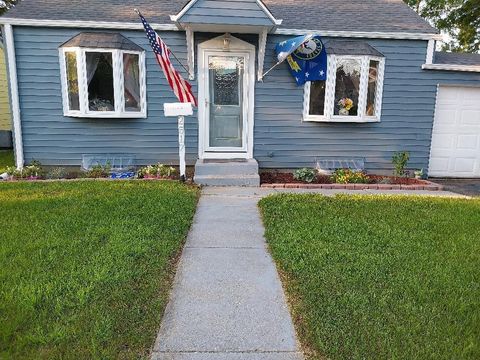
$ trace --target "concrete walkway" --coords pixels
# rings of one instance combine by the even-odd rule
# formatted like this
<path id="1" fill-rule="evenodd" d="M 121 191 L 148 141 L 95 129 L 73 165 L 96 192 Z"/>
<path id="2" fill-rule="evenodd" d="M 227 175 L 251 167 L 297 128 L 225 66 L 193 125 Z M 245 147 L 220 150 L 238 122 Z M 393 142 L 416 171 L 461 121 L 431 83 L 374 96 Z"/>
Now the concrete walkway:
<path id="1" fill-rule="evenodd" d="M 193 225 L 180 261 L 171 298 L 166 310 L 152 355 L 154 360 L 202 360 L 206 359 L 219 360 L 303 360 L 276 268 L 267 250 L 263 234 L 264 230 L 256 204 L 260 198 L 273 193 L 288 192 L 310 192 L 332 195 L 339 193 L 360 194 L 404 194 L 442 196 L 459 196 L 450 192 L 408 191 L 382 191 L 315 190 L 207 187 L 203 189 Z"/>
<path id="2" fill-rule="evenodd" d="M 152 359 L 233 360 L 298 360 L 302 358 L 292 322 L 275 265 L 267 251 L 263 235 L 264 230 L 257 207 L 258 198 L 254 196 L 243 196 L 240 188 L 206 188 L 201 197 L 190 233 L 180 261 L 172 293 L 152 355 Z"/>

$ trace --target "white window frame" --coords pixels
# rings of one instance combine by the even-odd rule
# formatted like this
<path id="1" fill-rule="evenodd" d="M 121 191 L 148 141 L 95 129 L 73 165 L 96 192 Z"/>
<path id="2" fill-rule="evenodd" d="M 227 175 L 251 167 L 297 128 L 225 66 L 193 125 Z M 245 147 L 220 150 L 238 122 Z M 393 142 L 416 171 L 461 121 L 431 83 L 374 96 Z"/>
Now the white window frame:
<path id="1" fill-rule="evenodd" d="M 382 105 L 385 62 L 385 58 L 373 56 L 341 55 L 328 55 L 328 59 L 327 80 L 325 86 L 324 115 L 310 115 L 310 96 L 311 82 L 307 82 L 304 87 L 304 107 L 303 120 L 310 122 L 329 122 L 352 123 L 380 122 Z M 361 67 L 358 112 L 357 116 L 348 116 L 334 115 L 336 79 L 336 73 L 338 60 L 352 59 L 361 62 Z M 377 79 L 375 101 L 375 116 L 366 116 L 366 107 L 368 88 L 369 64 L 371 60 L 378 61 L 379 63 L 377 75 Z"/>
<path id="2" fill-rule="evenodd" d="M 59 49 L 62 88 L 63 108 L 64 116 L 71 117 L 94 118 L 146 118 L 147 114 L 145 63 L 145 52 L 141 51 L 137 51 L 114 49 L 69 47 L 64 47 Z M 86 67 L 86 52 L 93 52 L 112 53 L 112 59 L 114 95 L 114 99 L 115 111 L 89 111 L 88 90 Z M 140 97 L 140 111 L 125 111 L 123 56 L 125 54 L 134 54 L 139 56 Z M 73 110 L 69 108 L 69 101 L 65 53 L 68 52 L 75 52 L 77 61 L 77 71 L 79 94 L 79 105 L 80 110 Z"/>

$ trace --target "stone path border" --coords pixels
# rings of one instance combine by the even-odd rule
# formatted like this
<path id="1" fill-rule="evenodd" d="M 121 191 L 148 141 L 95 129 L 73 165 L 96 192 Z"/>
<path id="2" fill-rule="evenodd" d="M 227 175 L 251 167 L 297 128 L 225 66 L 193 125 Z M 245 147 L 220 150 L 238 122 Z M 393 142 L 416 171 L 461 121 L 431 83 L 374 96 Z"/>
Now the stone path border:
<path id="1" fill-rule="evenodd" d="M 294 183 L 262 184 L 261 188 L 276 188 L 299 189 L 329 189 L 352 190 L 413 190 L 440 191 L 444 190 L 444 186 L 428 181 L 424 180 L 424 184 L 409 185 L 387 184 L 308 184 Z"/>

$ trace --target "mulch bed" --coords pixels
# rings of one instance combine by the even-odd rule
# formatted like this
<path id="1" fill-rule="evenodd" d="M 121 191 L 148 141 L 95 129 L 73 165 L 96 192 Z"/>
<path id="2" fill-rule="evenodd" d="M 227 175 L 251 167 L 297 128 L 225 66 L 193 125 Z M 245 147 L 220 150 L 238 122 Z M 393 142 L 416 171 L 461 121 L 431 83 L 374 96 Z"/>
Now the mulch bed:
<path id="1" fill-rule="evenodd" d="M 260 174 L 261 186 L 268 188 L 292 188 L 315 189 L 337 189 L 360 190 L 370 189 L 385 190 L 430 190 L 434 191 L 443 190 L 443 186 L 433 183 L 429 181 L 412 178 L 374 175 L 368 175 L 369 183 L 365 184 L 340 184 L 332 183 L 331 178 L 325 175 L 318 175 L 316 179 L 311 183 L 307 183 L 294 179 L 293 173 L 281 172 L 264 172 Z"/>

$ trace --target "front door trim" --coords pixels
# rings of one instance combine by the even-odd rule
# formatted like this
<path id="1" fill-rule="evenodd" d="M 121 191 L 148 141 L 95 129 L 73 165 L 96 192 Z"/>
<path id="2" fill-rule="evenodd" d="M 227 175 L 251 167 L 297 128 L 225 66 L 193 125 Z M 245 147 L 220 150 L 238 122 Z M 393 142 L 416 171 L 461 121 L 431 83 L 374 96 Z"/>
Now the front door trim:
<path id="1" fill-rule="evenodd" d="M 237 38 L 226 34 L 202 43 L 198 45 L 198 109 L 199 131 L 198 135 L 199 155 L 199 159 L 253 159 L 254 106 L 255 66 L 255 46 Z M 244 125 L 243 134 L 245 143 L 241 150 L 226 148 L 213 148 L 209 147 L 209 112 L 207 100 L 209 92 L 208 85 L 208 55 L 233 56 L 244 56 L 246 61 L 245 68 L 245 77 L 244 92 L 245 96 L 244 101 Z M 225 39 L 228 38 L 228 48 L 225 50 Z"/>

